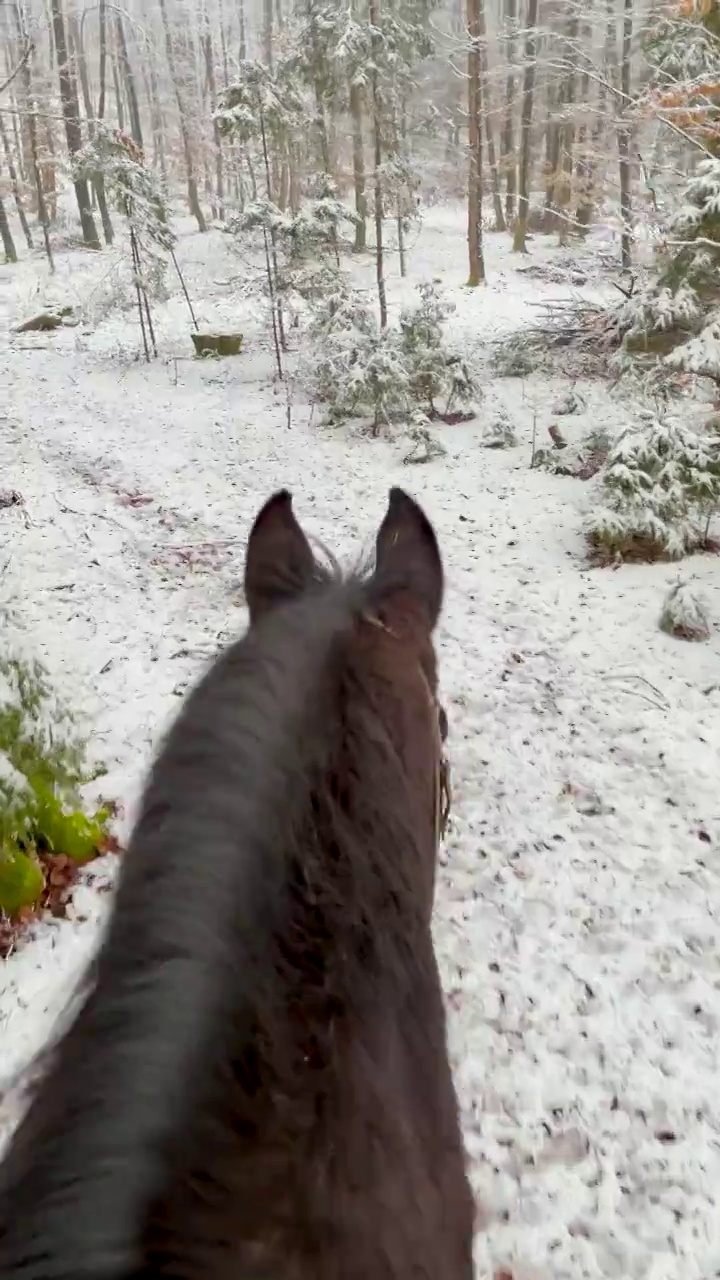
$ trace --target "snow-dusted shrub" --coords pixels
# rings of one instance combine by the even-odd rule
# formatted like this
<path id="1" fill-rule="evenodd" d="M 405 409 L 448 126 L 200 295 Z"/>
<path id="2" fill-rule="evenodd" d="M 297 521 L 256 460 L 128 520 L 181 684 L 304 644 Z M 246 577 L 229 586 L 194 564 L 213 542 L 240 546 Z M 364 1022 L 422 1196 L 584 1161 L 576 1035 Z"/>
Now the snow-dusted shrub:
<path id="1" fill-rule="evenodd" d="M 709 377 L 720 384 L 720 286 L 717 281 L 720 261 L 720 157 L 706 155 L 687 184 L 682 205 L 670 222 L 668 244 L 660 256 L 660 274 L 657 282 L 643 289 L 630 303 L 633 314 L 632 325 L 625 337 L 624 348 L 629 354 L 661 358 L 668 369 Z"/>
<path id="2" fill-rule="evenodd" d="M 400 316 L 400 349 L 409 373 L 412 397 L 428 412 L 431 419 L 438 415 L 437 401 L 442 397 L 445 401 L 443 416 L 447 416 L 460 408 L 470 406 L 475 392 L 474 381 L 464 360 L 456 353 L 447 349 L 443 333 L 444 322 L 455 309 L 454 305 L 443 300 L 438 293 L 435 282 L 425 281 L 417 285 L 421 300 L 417 306 L 404 309 Z"/>
<path id="3" fill-rule="evenodd" d="M 312 386 L 317 399 L 327 407 L 329 419 L 334 422 L 353 417 L 371 417 L 374 434 L 394 420 L 409 416 L 412 406 L 410 378 L 398 347 L 396 334 L 389 330 L 381 330 L 362 300 L 356 295 L 342 289 L 331 301 L 330 310 L 316 318 L 310 335 L 317 338 L 317 355 L 312 370 Z"/>
<path id="4" fill-rule="evenodd" d="M 610 436 L 604 429 L 599 428 L 590 432 L 580 440 L 565 447 L 541 448 L 536 451 L 534 465 L 554 474 L 588 480 L 598 473 L 607 461 L 611 446 Z"/>
<path id="5" fill-rule="evenodd" d="M 654 419 L 646 426 L 625 431 L 611 450 L 601 479 L 601 504 L 592 512 L 588 525 L 588 537 L 595 552 L 603 557 L 646 559 L 677 558 L 707 545 L 710 522 L 720 506 L 720 438 L 710 433 L 702 435 L 676 421 Z"/>
<path id="6" fill-rule="evenodd" d="M 46 673 L 38 663 L 7 654 L 0 658 L 0 913 L 11 915 L 38 902 L 45 886 L 45 875 L 38 854 L 59 853 L 79 862 L 92 857 L 104 839 L 108 813 L 102 810 L 90 818 L 81 810 L 79 787 L 90 778 L 85 765 L 84 743 L 77 737 L 71 715 L 52 692 Z"/>
<path id="7" fill-rule="evenodd" d="M 670 589 L 665 598 L 659 620 L 659 625 L 662 630 L 676 637 L 692 641 L 701 641 L 709 638 L 711 631 L 711 625 L 705 600 L 698 592 L 694 591 L 688 583 L 678 580 Z"/>
<path id="8" fill-rule="evenodd" d="M 423 464 L 445 456 L 447 451 L 432 429 L 430 420 L 422 410 L 415 410 L 411 417 L 411 421 L 407 434 L 412 444 L 410 449 L 403 459 L 403 464 Z"/>
<path id="9" fill-rule="evenodd" d="M 316 308 L 310 332 L 316 354 L 311 371 L 312 389 L 318 400 L 326 405 L 332 422 L 355 416 L 371 416 L 374 433 L 394 421 L 408 419 L 414 407 L 420 407 L 429 418 L 454 416 L 458 405 L 467 405 L 475 391 L 474 381 L 463 359 L 444 345 L 441 324 L 449 309 L 438 298 L 433 284 L 420 285 L 421 305 L 402 313 L 399 327 L 382 329 L 360 294 L 350 289 L 344 279 L 338 276 L 334 287 Z M 444 408 L 438 409 L 435 402 L 440 395 L 445 398 Z M 461 410 L 458 416 L 473 416 Z"/>
<path id="10" fill-rule="evenodd" d="M 493 419 L 484 426 L 480 440 L 481 447 L 492 449 L 503 449 L 515 447 L 518 443 L 516 434 L 506 412 L 502 409 Z"/>
<path id="11" fill-rule="evenodd" d="M 499 377 L 524 377 L 533 373 L 537 367 L 537 362 L 530 347 L 527 337 L 519 332 L 510 336 L 503 344 L 498 346 L 492 356 L 491 365 L 493 372 Z"/>

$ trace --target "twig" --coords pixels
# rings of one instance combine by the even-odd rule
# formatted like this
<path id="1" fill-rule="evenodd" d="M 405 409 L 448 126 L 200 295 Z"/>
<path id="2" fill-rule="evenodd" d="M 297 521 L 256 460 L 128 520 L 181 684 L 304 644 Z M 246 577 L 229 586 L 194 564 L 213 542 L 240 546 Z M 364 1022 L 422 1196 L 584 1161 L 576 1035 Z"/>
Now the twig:
<path id="1" fill-rule="evenodd" d="M 32 42 L 28 40 L 24 51 L 17 65 L 4 82 L 0 86 L 0 94 L 2 94 L 10 85 L 23 68 L 34 51 L 35 46 Z"/>
<path id="2" fill-rule="evenodd" d="M 174 249 L 171 249 L 171 258 L 176 270 L 191 316 L 195 330 L 199 332 L 199 326 L 193 308 L 182 272 L 178 263 Z"/>

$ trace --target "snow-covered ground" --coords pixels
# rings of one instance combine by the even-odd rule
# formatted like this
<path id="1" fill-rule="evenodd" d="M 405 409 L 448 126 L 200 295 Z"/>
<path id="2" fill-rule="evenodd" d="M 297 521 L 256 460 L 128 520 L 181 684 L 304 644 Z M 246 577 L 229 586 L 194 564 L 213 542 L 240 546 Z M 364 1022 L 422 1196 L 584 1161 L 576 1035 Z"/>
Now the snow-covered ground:
<path id="1" fill-rule="evenodd" d="M 542 444 L 564 378 L 493 379 L 485 358 L 489 341 L 535 319 L 532 302 L 567 295 L 568 286 L 521 274 L 503 238 L 487 238 L 488 288 L 466 291 L 463 212 L 432 209 L 410 254 L 408 281 L 389 263 L 391 307 L 409 299 L 418 278 L 438 276 L 458 308 L 448 327 L 455 343 L 483 372 L 485 397 L 478 421 L 442 430 L 448 456 L 425 466 L 402 466 L 408 443 L 320 426 L 295 381 L 290 426 L 284 390 L 275 389 L 262 306 L 220 232 L 199 236 L 185 226 L 178 251 L 202 322 L 245 329 L 246 351 L 239 359 L 215 363 L 192 361 L 187 313 L 178 289 L 156 315 L 161 358 L 149 367 L 133 359 L 139 344 L 132 315 L 47 335 L 10 336 L 10 327 L 46 301 L 83 302 L 107 289 L 108 258 L 64 251 L 52 286 L 40 258 L 0 269 L 0 455 L 2 487 L 20 490 L 26 506 L 0 512 L 1 596 L 12 601 L 32 645 L 91 728 L 93 750 L 110 770 L 96 787 L 126 804 L 128 816 L 157 737 L 205 661 L 245 622 L 240 587 L 244 539 L 258 507 L 274 488 L 288 485 L 303 524 L 340 554 L 354 555 L 373 533 L 393 483 L 408 486 L 437 525 L 449 588 L 439 645 L 451 736 L 456 801 L 438 889 L 436 934 L 450 1010 L 450 1032 L 479 1207 L 478 1276 L 512 1275 L 513 1280 L 706 1280 L 720 1273 L 720 879 L 720 628 L 705 645 L 684 644 L 657 629 L 662 600 L 678 570 L 668 565 L 590 571 L 585 561 L 581 524 L 592 486 L 529 468 L 534 421 Z M 40 1046 L 98 935 L 111 868 L 96 863 L 68 921 L 48 924 L 0 970 L 0 1079 L 7 1079 Z M 624 427 L 637 410 L 624 393 L 592 381 L 581 385 L 587 410 L 562 422 L 569 439 L 593 426 Z M 481 448 L 482 426 L 502 409 L 510 415 L 520 443 L 506 452 Z M 709 556 L 688 562 L 720 622 L 720 566 Z M 531 262 L 568 264 L 567 254 L 536 238 Z M 581 262 L 590 288 L 603 286 L 590 250 Z"/>

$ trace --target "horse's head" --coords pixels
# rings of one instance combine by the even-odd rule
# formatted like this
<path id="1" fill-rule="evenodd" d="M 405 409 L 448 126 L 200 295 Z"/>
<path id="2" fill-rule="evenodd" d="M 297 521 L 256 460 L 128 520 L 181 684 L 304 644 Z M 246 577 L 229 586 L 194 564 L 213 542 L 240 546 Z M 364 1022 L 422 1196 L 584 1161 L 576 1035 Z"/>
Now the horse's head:
<path id="1" fill-rule="evenodd" d="M 448 773 L 443 751 L 448 722 L 438 699 L 433 633 L 440 614 L 443 595 L 443 567 L 433 528 L 420 507 L 401 488 L 393 488 L 376 539 L 374 569 L 350 585 L 353 608 L 352 638 L 348 649 L 356 698 L 361 692 L 387 737 L 387 746 L 401 766 L 399 775 L 407 792 L 415 840 L 424 853 L 432 889 L 436 852 L 449 809 Z M 290 493 L 282 491 L 269 500 L 257 517 L 248 544 L 244 588 L 252 627 L 270 612 L 307 594 L 327 588 L 333 578 L 317 561 L 293 512 Z"/>

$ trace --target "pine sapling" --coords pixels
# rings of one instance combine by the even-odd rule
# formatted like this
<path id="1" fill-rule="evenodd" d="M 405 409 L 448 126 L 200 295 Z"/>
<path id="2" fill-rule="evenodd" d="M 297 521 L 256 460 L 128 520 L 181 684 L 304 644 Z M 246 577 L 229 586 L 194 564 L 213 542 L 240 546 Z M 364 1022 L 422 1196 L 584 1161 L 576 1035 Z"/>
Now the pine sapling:
<path id="1" fill-rule="evenodd" d="M 686 582 L 679 580 L 670 588 L 665 598 L 659 620 L 660 629 L 673 636 L 690 641 L 702 641 L 708 639 L 711 633 L 711 624 L 705 599 Z"/>
<path id="2" fill-rule="evenodd" d="M 707 545 L 711 521 L 720 506 L 720 438 L 710 433 L 701 435 L 678 421 L 653 419 L 647 426 L 624 431 L 611 450 L 601 479 L 601 504 L 591 515 L 588 525 L 588 536 L 595 553 L 601 556 L 639 559 L 678 558 Z"/>

